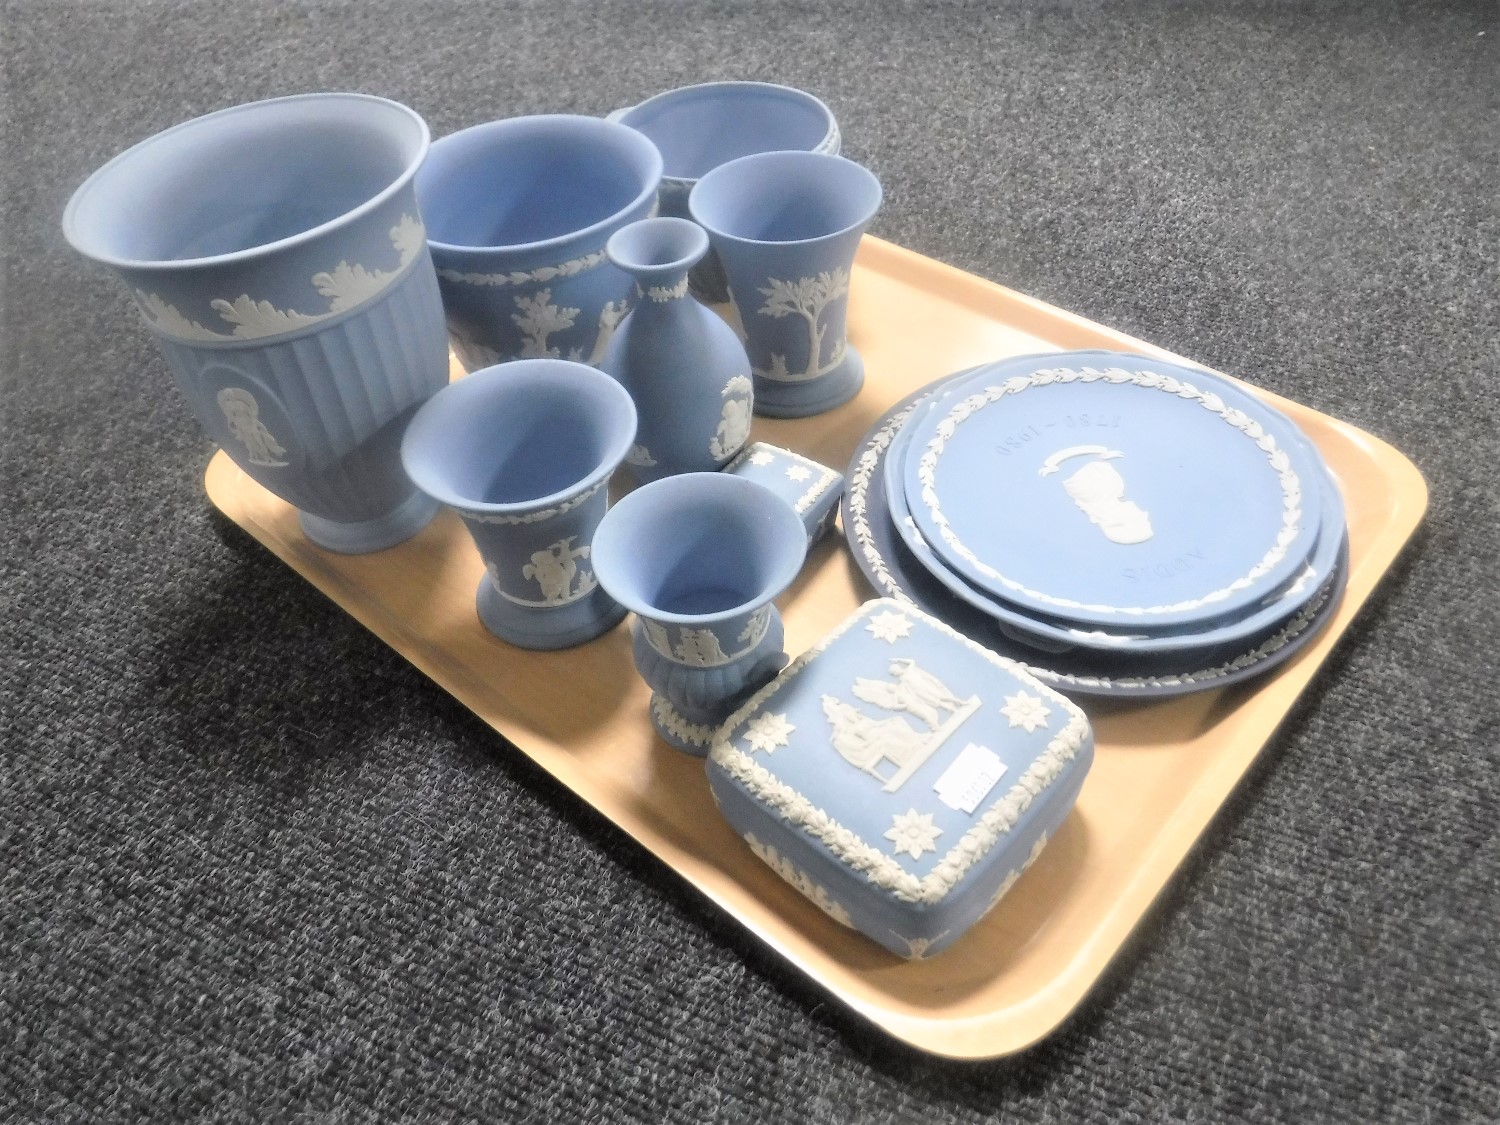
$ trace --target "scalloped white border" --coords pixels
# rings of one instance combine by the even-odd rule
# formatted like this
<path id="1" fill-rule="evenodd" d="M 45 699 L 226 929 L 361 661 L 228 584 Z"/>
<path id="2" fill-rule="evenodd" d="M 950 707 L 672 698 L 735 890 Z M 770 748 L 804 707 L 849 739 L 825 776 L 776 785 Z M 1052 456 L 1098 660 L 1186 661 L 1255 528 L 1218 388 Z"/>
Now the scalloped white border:
<path id="1" fill-rule="evenodd" d="M 960 399 L 939 422 L 918 461 L 917 476 L 922 500 L 942 539 L 979 573 L 1018 594 L 1052 605 L 1069 609 L 1140 616 L 1188 612 L 1222 602 L 1238 591 L 1252 588 L 1282 561 L 1303 530 L 1303 488 L 1288 454 L 1258 420 L 1240 408 L 1227 405 L 1219 394 L 1201 389 L 1168 373 L 1112 367 L 1104 369 L 1055 367 L 1015 376 Z M 1035 387 L 1102 380 L 1115 385 L 1129 384 L 1162 392 L 1193 403 L 1215 415 L 1240 432 L 1261 450 L 1279 481 L 1283 500 L 1281 527 L 1273 544 L 1249 572 L 1225 586 L 1196 598 L 1155 606 L 1116 606 L 1078 601 L 1038 591 L 1002 574 L 976 556 L 951 527 L 941 505 L 934 478 L 939 460 L 960 425 L 985 407 Z"/>
<path id="2" fill-rule="evenodd" d="M 1037 796 L 1053 784 L 1093 735 L 1088 719 L 1078 706 L 1029 675 L 1022 664 L 994 653 L 912 605 L 889 599 L 877 599 L 867 602 L 815 646 L 794 660 L 778 677 L 743 704 L 719 728 L 709 758 L 759 801 L 827 846 L 838 859 L 901 901 L 933 906 L 947 896 L 968 871 L 1015 825 Z M 733 744 L 734 730 L 849 630 L 865 621 L 876 611 L 894 610 L 912 615 L 1054 701 L 1070 718 L 1011 787 L 979 817 L 975 823 L 923 878 L 906 871 L 895 859 L 869 844 Z"/>

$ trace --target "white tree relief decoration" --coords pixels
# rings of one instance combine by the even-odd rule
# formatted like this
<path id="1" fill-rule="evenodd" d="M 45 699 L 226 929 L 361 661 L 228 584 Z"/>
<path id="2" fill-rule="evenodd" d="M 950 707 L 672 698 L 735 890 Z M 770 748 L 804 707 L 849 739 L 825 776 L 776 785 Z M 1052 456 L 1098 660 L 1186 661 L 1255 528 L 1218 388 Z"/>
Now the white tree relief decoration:
<path id="1" fill-rule="evenodd" d="M 822 316 L 828 306 L 848 293 L 850 277 L 846 269 L 840 268 L 791 281 L 771 278 L 769 286 L 757 290 L 767 298 L 758 312 L 762 315 L 778 318 L 793 315 L 801 316 L 807 325 L 809 349 L 806 367 L 799 373 L 789 372 L 784 354 L 773 354 L 767 377 L 783 381 L 811 379 L 831 371 L 843 358 L 845 348 L 843 339 L 837 341 L 827 364 L 820 363 L 827 326 L 822 323 Z"/>
<path id="2" fill-rule="evenodd" d="M 591 591 L 598 584 L 591 571 L 579 568 L 576 559 L 590 557 L 591 548 L 587 545 L 576 548 L 572 546 L 575 536 L 570 536 L 530 555 L 532 560 L 521 568 L 523 577 L 537 582 L 543 592 L 543 605 L 555 605 L 574 600 Z M 578 578 L 578 588 L 574 589 L 574 578 Z"/>
<path id="3" fill-rule="evenodd" d="M 230 433 L 246 447 L 249 461 L 255 465 L 269 467 L 282 467 L 290 463 L 284 459 L 286 451 L 260 419 L 258 404 L 253 395 L 243 388 L 231 387 L 219 390 L 216 400 L 226 419 Z"/>
<path id="4" fill-rule="evenodd" d="M 519 354 L 523 358 L 561 358 L 559 349 L 549 347 L 548 341 L 553 334 L 571 328 L 580 311 L 576 308 L 562 307 L 552 303 L 550 288 L 542 288 L 533 295 L 516 295 L 514 299 L 518 310 L 511 318 L 523 333 L 524 342 Z"/>
<path id="5" fill-rule="evenodd" d="M 714 437 L 710 440 L 709 453 L 717 460 L 725 460 L 739 451 L 748 437 L 751 429 L 753 408 L 753 382 L 743 375 L 730 378 L 721 392 L 724 401 Z"/>
<path id="6" fill-rule="evenodd" d="M 569 350 L 568 359 L 594 366 L 598 365 L 602 360 L 607 347 L 615 332 L 629 310 L 627 301 L 623 300 L 617 302 L 607 302 L 600 313 L 594 343 L 586 358 L 581 347 L 575 347 Z"/>

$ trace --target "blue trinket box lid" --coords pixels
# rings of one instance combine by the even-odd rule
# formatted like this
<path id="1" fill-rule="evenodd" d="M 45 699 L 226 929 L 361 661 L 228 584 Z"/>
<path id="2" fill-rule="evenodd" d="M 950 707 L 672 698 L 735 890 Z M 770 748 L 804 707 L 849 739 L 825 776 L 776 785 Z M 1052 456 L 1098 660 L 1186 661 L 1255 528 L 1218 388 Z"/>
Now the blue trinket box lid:
<path id="1" fill-rule="evenodd" d="M 721 811 L 761 859 L 831 916 L 906 958 L 928 957 L 955 941 L 1002 897 L 1071 810 L 1093 755 L 1093 730 L 1081 709 L 1009 660 L 996 655 L 907 603 L 882 598 L 866 604 L 743 705 L 719 730 L 708 761 L 709 784 Z"/>
<path id="2" fill-rule="evenodd" d="M 802 519 L 807 529 L 809 547 L 833 525 L 845 478 L 840 472 L 790 450 L 764 442 L 749 443 L 722 471 L 753 480 L 783 497 Z"/>

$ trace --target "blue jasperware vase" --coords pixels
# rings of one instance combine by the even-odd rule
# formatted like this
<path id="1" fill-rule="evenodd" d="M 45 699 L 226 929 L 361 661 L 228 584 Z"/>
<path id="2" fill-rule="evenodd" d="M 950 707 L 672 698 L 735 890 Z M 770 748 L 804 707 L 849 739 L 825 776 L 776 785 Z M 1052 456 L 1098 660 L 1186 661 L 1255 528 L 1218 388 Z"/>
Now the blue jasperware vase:
<path id="1" fill-rule="evenodd" d="M 682 87 L 657 94 L 636 105 L 613 112 L 608 118 L 640 131 L 656 144 L 663 157 L 664 170 L 659 191 L 661 215 L 689 219 L 688 198 L 698 179 L 720 164 L 754 153 L 789 150 L 839 153 L 841 141 L 840 130 L 829 107 L 811 93 L 782 85 L 747 81 L 717 81 Z M 727 280 L 716 255 L 711 250 L 689 271 L 690 290 L 701 300 L 718 304 L 729 300 Z"/>
<path id="2" fill-rule="evenodd" d="M 626 224 L 655 213 L 663 160 L 654 145 L 636 130 L 594 118 L 569 115 L 540 115 L 489 122 L 438 139 L 416 182 L 455 352 L 468 370 L 518 358 L 559 358 L 597 365 L 613 333 L 629 310 L 633 286 L 627 274 L 610 264 L 604 250 L 608 238 Z"/>
<path id="3" fill-rule="evenodd" d="M 627 388 L 636 404 L 639 420 L 636 442 L 626 460 L 629 470 L 642 483 L 683 472 L 716 470 L 736 455 L 749 437 L 753 411 L 753 386 L 747 353 L 732 328 L 688 293 L 688 269 L 708 251 L 708 237 L 694 222 L 675 218 L 656 218 L 633 223 L 613 235 L 605 247 L 612 263 L 636 279 L 636 304 L 611 341 L 599 366 Z"/>
<path id="4" fill-rule="evenodd" d="M 594 534 L 607 508 L 607 483 L 635 439 L 636 415 L 628 393 L 608 375 L 570 360 L 517 360 L 476 371 L 445 388 L 419 411 L 406 432 L 402 452 L 407 472 L 428 495 L 457 510 L 487 567 L 476 594 L 477 615 L 493 634 L 518 647 L 546 650 L 569 647 L 595 638 L 622 620 L 626 612 L 600 586 L 592 559 Z"/>
<path id="5" fill-rule="evenodd" d="M 726 271 L 731 299 L 741 324 L 754 375 L 757 413 L 775 417 L 804 417 L 839 406 L 859 392 L 864 376 L 862 359 L 847 340 L 846 323 L 852 266 L 861 236 L 881 203 L 881 185 L 870 171 L 840 156 L 810 152 L 770 152 L 743 157 L 721 165 L 700 179 L 688 200 L 693 219 L 705 228 Z"/>
<path id="6" fill-rule="evenodd" d="M 806 552 L 806 531 L 793 509 L 773 492 L 751 481 L 721 473 L 689 473 L 652 482 L 628 495 L 606 514 L 593 539 L 593 561 L 600 583 L 621 604 L 638 615 L 633 652 L 638 671 L 653 691 L 650 719 L 661 737 L 674 748 L 699 756 L 706 755 L 718 726 L 745 697 L 770 680 L 786 664 L 781 621 L 772 600 L 797 576 Z"/>
<path id="7" fill-rule="evenodd" d="M 63 215 L 64 234 L 81 254 L 112 267 L 130 288 L 178 384 L 204 428 L 248 475 L 298 509 L 305 534 L 324 548 L 353 553 L 386 548 L 421 530 L 437 507 L 404 476 L 398 456 L 402 430 L 413 411 L 447 382 L 447 343 L 440 297 L 412 182 L 428 150 L 429 130 L 416 112 L 388 100 L 356 94 L 313 94 L 246 104 L 191 120 L 141 142 L 104 165 L 77 189 Z"/>

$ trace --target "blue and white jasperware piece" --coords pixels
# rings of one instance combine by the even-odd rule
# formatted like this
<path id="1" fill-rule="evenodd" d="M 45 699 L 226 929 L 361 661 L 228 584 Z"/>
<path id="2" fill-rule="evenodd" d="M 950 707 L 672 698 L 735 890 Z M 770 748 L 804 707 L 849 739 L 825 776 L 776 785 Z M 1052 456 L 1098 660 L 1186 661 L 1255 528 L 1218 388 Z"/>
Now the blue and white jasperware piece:
<path id="1" fill-rule="evenodd" d="M 1134 699 L 1158 698 L 1233 685 L 1265 673 L 1295 656 L 1319 634 L 1338 608 L 1348 573 L 1348 547 L 1341 527 L 1325 526 L 1319 536 L 1330 535 L 1341 544 L 1331 572 L 1302 606 L 1283 620 L 1239 641 L 1142 654 L 1090 651 L 1078 645 L 1066 652 L 1046 651 L 1017 638 L 1017 629 L 1003 629 L 995 617 L 954 594 L 903 541 L 893 525 L 886 498 L 887 455 L 903 428 L 948 381 L 940 380 L 898 402 L 874 424 L 854 452 L 847 471 L 842 507 L 843 532 L 854 559 L 876 593 L 916 606 L 996 652 L 1022 662 L 1035 677 L 1067 694 Z"/>
<path id="2" fill-rule="evenodd" d="M 1058 830 L 1075 802 L 1093 758 L 1093 732 L 1082 710 L 1017 666 L 907 604 L 883 598 L 867 604 L 742 705 L 718 732 L 708 763 L 709 784 L 723 815 L 759 857 L 831 917 L 905 958 L 924 959 L 950 946 L 1004 896 Z"/>
<path id="3" fill-rule="evenodd" d="M 837 471 L 792 451 L 763 442 L 754 442 L 747 446 L 723 471 L 758 483 L 782 497 L 801 518 L 807 530 L 809 548 L 833 526 L 844 477 Z"/>
<path id="4" fill-rule="evenodd" d="M 592 562 L 594 533 L 606 511 L 608 482 L 635 440 L 635 411 L 628 394 L 610 377 L 584 365 L 557 359 L 509 362 L 472 373 L 438 393 L 413 419 L 403 442 L 403 459 L 411 478 L 432 497 L 458 511 L 487 568 L 476 595 L 477 614 L 490 631 L 507 642 L 528 649 L 559 649 L 592 640 L 622 620 L 626 612 L 601 588 Z"/>
<path id="5" fill-rule="evenodd" d="M 1080 648 L 1106 652 L 1139 654 L 1201 649 L 1240 641 L 1288 619 L 1309 602 L 1334 571 L 1346 536 L 1342 497 L 1328 470 L 1319 462 L 1316 471 L 1322 524 L 1312 553 L 1294 577 L 1241 614 L 1192 626 L 1158 629 L 1139 626 L 1136 630 L 1099 628 L 1024 611 L 966 581 L 932 551 L 912 520 L 899 473 L 884 473 L 885 498 L 892 525 L 911 552 L 931 574 L 954 595 L 995 619 L 1001 630 L 1022 643 L 1051 653 Z M 970 379 L 961 375 L 944 382 L 918 408 L 892 440 L 888 454 L 890 465 L 903 465 L 917 421 L 963 394 Z M 1036 366 L 1036 358 L 1030 356 L 986 366 L 978 379 L 1004 379 L 1009 372 Z M 1206 387 L 1211 380 L 1226 401 L 1249 397 L 1226 382 L 1199 371 L 1194 377 Z M 1126 358 L 1116 353 L 1092 353 L 1098 360 L 1117 361 Z M 1071 352 L 1071 362 L 1082 362 L 1084 354 Z"/>
<path id="6" fill-rule="evenodd" d="M 831 111 L 822 101 L 804 91 L 764 82 L 720 81 L 683 87 L 658 94 L 636 105 L 610 114 L 608 118 L 640 131 L 654 142 L 663 155 L 664 171 L 659 194 L 662 215 L 689 218 L 688 196 L 698 179 L 717 166 L 739 157 L 763 152 L 793 150 L 838 154 L 841 134 Z M 692 292 L 703 301 L 722 302 L 729 300 L 726 278 L 715 254 L 710 253 L 689 273 Z"/>
<path id="7" fill-rule="evenodd" d="M 629 223 L 654 214 L 662 166 L 657 148 L 638 131 L 594 118 L 568 115 L 544 115 L 489 122 L 438 139 L 415 182 L 456 354 L 468 370 L 514 358 L 561 358 L 597 365 L 614 331 L 629 310 L 633 287 L 630 277 L 608 262 L 604 247 L 611 235 Z"/>
<path id="8" fill-rule="evenodd" d="M 758 484 L 724 473 L 695 473 L 660 479 L 626 496 L 607 514 L 594 539 L 594 567 L 606 591 L 638 616 L 633 649 L 636 667 L 653 692 L 649 713 L 658 733 L 673 747 L 701 757 L 707 752 L 715 729 L 746 694 L 768 681 L 786 662 L 781 621 L 772 600 L 796 577 L 806 554 L 806 532 L 798 516 L 781 498 Z"/>
<path id="9" fill-rule="evenodd" d="M 754 392 L 748 357 L 737 335 L 722 319 L 687 294 L 688 268 L 708 251 L 708 239 L 702 228 L 683 218 L 652 218 L 628 225 L 611 237 L 605 249 L 613 263 L 635 279 L 636 303 L 605 351 L 599 367 L 625 385 L 637 405 L 639 433 L 626 463 L 637 480 L 644 482 L 679 473 L 717 470 L 741 450 L 751 429 Z"/>
<path id="10" fill-rule="evenodd" d="M 968 376 L 948 400 L 917 421 L 901 474 L 913 520 L 925 541 L 953 570 L 978 587 L 1028 611 L 1105 626 L 1179 626 L 1239 612 L 1259 602 L 1303 570 L 1319 531 L 1319 462 L 1282 416 L 1192 370 L 1143 357 L 1118 356 L 1115 363 L 1077 363 L 1064 356 L 990 378 L 987 369 Z"/>
<path id="11" fill-rule="evenodd" d="M 100 168 L 73 195 L 62 218 L 65 236 L 85 256 L 113 267 L 129 287 L 177 382 L 204 428 L 247 475 L 298 509 L 303 530 L 316 544 L 340 552 L 367 552 L 394 545 L 419 531 L 437 510 L 400 470 L 399 445 L 403 426 L 414 410 L 447 382 L 447 344 L 438 289 L 412 182 L 429 149 L 428 127 L 412 109 L 384 99 L 353 94 L 310 94 L 247 104 L 196 118 L 143 141 Z"/>
<path id="12" fill-rule="evenodd" d="M 863 361 L 847 341 L 846 320 L 853 263 L 860 239 L 881 203 L 881 184 L 867 169 L 839 156 L 805 152 L 773 152 L 744 157 L 719 166 L 699 180 L 688 201 L 692 217 L 707 230 L 727 274 L 730 293 L 754 371 L 757 413 L 775 417 L 803 417 L 834 408 L 852 398 L 864 383 Z"/>

